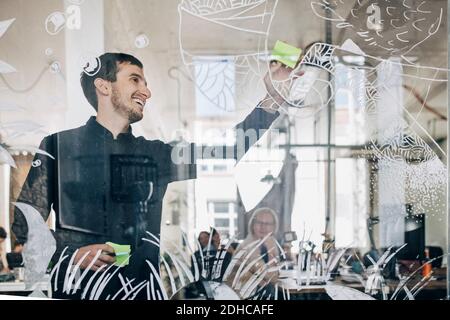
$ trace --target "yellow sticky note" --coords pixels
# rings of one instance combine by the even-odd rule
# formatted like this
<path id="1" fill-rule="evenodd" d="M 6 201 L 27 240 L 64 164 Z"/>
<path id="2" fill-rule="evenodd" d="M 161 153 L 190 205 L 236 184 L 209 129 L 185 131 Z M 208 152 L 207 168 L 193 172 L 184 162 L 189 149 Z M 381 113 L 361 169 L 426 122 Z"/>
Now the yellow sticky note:
<path id="1" fill-rule="evenodd" d="M 131 250 L 131 246 L 129 245 L 121 245 L 110 242 L 105 243 L 110 246 L 114 249 L 116 260 L 115 265 L 118 266 L 124 266 L 128 265 Z"/>
<path id="2" fill-rule="evenodd" d="M 299 59 L 302 52 L 301 48 L 297 48 L 286 43 L 278 40 L 276 43 L 274 48 L 272 52 L 272 59 L 276 60 L 292 68 L 294 68 Z"/>

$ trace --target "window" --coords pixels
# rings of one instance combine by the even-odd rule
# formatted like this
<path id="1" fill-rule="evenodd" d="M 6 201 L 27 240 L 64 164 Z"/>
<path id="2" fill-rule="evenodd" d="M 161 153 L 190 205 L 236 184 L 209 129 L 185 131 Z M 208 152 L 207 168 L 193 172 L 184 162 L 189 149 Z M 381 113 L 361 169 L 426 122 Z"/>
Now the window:
<path id="1" fill-rule="evenodd" d="M 197 116 L 208 117 L 225 115 L 231 111 L 235 111 L 235 68 L 234 61 L 229 58 L 221 56 L 198 56 L 194 58 L 195 72 L 195 78 L 196 88 L 195 95 Z"/>
<path id="2" fill-rule="evenodd" d="M 337 247 L 364 247 L 368 246 L 366 219 L 369 211 L 368 168 L 368 162 L 365 158 L 355 159 L 350 149 L 343 148 L 336 152 L 335 173 L 335 235 Z M 358 149 L 367 141 L 367 133 L 364 113 L 367 104 L 366 97 L 366 78 L 365 69 L 356 67 L 364 65 L 364 57 L 354 56 L 343 56 L 343 62 L 336 65 L 334 84 L 336 92 L 335 105 L 335 143 L 339 145 L 354 146 Z"/>
<path id="3" fill-rule="evenodd" d="M 214 213 L 228 213 L 229 211 L 229 202 L 213 202 L 213 207 Z"/>
<path id="4" fill-rule="evenodd" d="M 237 233 L 237 217 L 235 201 L 208 201 L 209 214 L 213 217 L 213 225 L 221 235 L 222 239 L 226 239 L 233 236 Z"/>
<path id="5" fill-rule="evenodd" d="M 366 105 L 365 80 L 365 71 L 360 69 L 353 68 L 349 66 L 338 63 L 336 66 L 336 75 L 334 80 L 334 84 L 336 93 L 335 102 L 335 123 L 336 131 L 335 138 L 336 144 L 349 145 L 363 144 L 366 139 L 364 116 L 364 109 Z M 364 63 L 364 58 L 360 57 L 344 57 L 346 62 L 355 65 L 360 65 Z"/>
<path id="6" fill-rule="evenodd" d="M 345 159 L 339 158 L 336 161 L 336 222 L 335 226 L 336 238 L 336 247 L 366 247 L 368 244 L 367 236 L 368 232 L 366 222 L 367 214 L 369 210 L 368 206 L 369 202 L 368 197 L 368 174 L 367 161 L 364 159 L 353 159 L 349 158 Z"/>
<path id="7" fill-rule="evenodd" d="M 230 224 L 230 223 L 229 219 L 221 218 L 217 218 L 213 221 L 215 222 L 215 227 L 223 228 L 222 227 L 228 228 Z"/>
<path id="8" fill-rule="evenodd" d="M 236 162 L 234 159 L 199 159 L 198 161 L 199 175 L 201 176 L 219 178 L 213 177 L 215 176 L 233 177 L 233 169 Z"/>
<path id="9" fill-rule="evenodd" d="M 223 172 L 227 171 L 227 165 L 225 164 L 218 164 L 213 166 L 213 171 L 216 172 Z"/>

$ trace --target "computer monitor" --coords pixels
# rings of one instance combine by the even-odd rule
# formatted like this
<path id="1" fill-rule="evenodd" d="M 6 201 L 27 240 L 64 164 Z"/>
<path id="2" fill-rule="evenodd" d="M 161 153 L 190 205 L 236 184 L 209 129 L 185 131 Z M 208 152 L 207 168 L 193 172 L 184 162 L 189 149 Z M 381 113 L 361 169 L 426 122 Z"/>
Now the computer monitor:
<path id="1" fill-rule="evenodd" d="M 404 235 L 407 246 L 399 252 L 397 258 L 405 260 L 424 260 L 425 242 L 425 214 L 410 215 L 405 216 L 405 233 Z"/>

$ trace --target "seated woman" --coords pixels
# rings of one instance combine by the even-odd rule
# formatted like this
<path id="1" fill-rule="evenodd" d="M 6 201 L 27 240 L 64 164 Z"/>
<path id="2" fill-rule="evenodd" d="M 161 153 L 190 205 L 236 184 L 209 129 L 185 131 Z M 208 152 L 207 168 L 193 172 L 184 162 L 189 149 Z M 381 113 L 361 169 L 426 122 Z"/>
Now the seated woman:
<path id="1" fill-rule="evenodd" d="M 252 215 L 249 221 L 248 228 L 248 235 L 244 241 L 238 246 L 228 269 L 223 279 L 244 299 L 249 297 L 256 296 L 267 298 L 274 297 L 275 293 L 275 284 L 278 280 L 279 269 L 282 252 L 280 247 L 273 235 L 278 228 L 278 221 L 276 213 L 271 208 L 258 208 Z"/>

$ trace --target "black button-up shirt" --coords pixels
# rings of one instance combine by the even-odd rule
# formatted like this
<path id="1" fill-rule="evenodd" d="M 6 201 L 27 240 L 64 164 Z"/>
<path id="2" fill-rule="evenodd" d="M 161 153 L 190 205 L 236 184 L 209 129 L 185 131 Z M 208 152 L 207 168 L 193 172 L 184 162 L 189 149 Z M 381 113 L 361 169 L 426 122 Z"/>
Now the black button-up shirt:
<path id="1" fill-rule="evenodd" d="M 131 131 L 119 134 L 116 140 L 112 134 L 92 117 L 84 126 L 50 135 L 42 141 L 40 148 L 52 155 L 55 159 L 42 154 L 36 154 L 30 171 L 17 201 L 31 205 L 37 209 L 46 221 L 53 206 L 56 216 L 56 233 L 57 250 L 52 260 L 54 264 L 60 258 L 61 252 L 67 247 L 66 254 L 72 254 L 78 247 L 110 241 L 115 243 L 132 245 L 132 252 L 136 258 L 131 258 L 130 263 L 144 279 L 148 279 L 148 273 L 143 272 L 146 259 L 158 269 L 159 263 L 159 248 L 140 239 L 150 238 L 147 232 L 159 237 L 161 220 L 162 202 L 167 186 L 170 182 L 196 178 L 196 163 L 177 164 L 172 161 L 171 156 L 174 147 L 159 140 L 147 140 L 142 137 L 134 137 Z M 244 130 L 251 129 L 267 129 L 278 115 L 268 113 L 260 109 L 255 109 L 237 128 Z M 12 229 L 18 239 L 24 243 L 27 239 L 27 224 L 21 212 L 17 208 Z M 189 148 L 194 151 L 195 145 L 190 143 Z M 245 145 L 246 152 L 250 145 Z"/>

